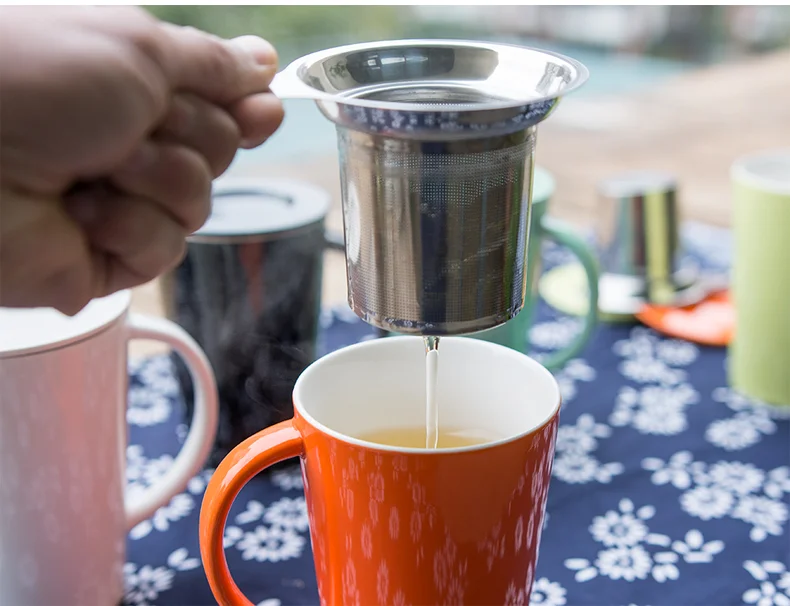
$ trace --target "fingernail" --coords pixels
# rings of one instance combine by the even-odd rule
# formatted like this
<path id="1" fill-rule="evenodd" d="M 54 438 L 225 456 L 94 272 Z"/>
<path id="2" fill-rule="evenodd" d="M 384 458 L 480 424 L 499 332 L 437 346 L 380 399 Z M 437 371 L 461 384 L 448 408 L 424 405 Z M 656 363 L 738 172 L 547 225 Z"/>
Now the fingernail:
<path id="1" fill-rule="evenodd" d="M 247 139 L 242 139 L 239 146 L 242 149 L 248 150 L 253 149 L 257 147 L 263 143 L 255 140 Z"/>
<path id="2" fill-rule="evenodd" d="M 278 61 L 278 56 L 274 47 L 267 41 L 257 36 L 249 35 L 245 35 L 230 40 L 230 43 L 237 47 L 242 49 L 254 57 L 256 63 L 262 66 L 276 66 Z"/>

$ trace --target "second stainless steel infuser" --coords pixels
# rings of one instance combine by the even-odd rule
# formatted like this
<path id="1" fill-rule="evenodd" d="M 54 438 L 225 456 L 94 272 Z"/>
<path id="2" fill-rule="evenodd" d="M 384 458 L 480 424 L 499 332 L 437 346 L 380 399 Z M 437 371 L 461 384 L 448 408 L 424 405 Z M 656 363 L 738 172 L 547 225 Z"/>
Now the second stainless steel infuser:
<path id="1" fill-rule="evenodd" d="M 578 87 L 587 79 L 587 69 L 571 58 L 527 48 L 491 43 L 442 40 L 409 40 L 351 45 L 322 51 L 300 58 L 276 76 L 271 89 L 282 98 L 313 98 L 324 115 L 337 125 L 344 220 L 349 304 L 364 321 L 388 331 L 428 335 L 471 333 L 497 326 L 514 317 L 524 305 L 531 182 L 537 125 L 553 111 L 562 95 Z"/>

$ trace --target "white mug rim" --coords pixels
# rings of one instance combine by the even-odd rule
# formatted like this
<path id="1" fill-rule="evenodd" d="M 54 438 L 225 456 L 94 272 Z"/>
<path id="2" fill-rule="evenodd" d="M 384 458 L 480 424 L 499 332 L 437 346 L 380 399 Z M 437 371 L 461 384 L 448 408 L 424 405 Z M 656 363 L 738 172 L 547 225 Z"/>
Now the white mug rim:
<path id="1" fill-rule="evenodd" d="M 379 451 L 411 455 L 440 456 L 488 450 L 520 440 L 527 436 L 536 434 L 554 420 L 561 410 L 562 398 L 556 378 L 545 367 L 528 355 L 499 344 L 467 337 L 445 337 L 445 339 L 468 339 L 474 347 L 495 349 L 506 352 L 509 356 L 522 358 L 528 366 L 532 367 L 536 373 L 541 374 L 552 382 L 556 399 L 550 411 L 542 422 L 522 432 L 497 440 L 469 446 L 433 449 L 395 446 L 366 441 L 343 433 L 320 422 L 305 409 L 302 393 L 304 386 L 316 369 L 353 350 L 376 346 L 384 346 L 388 343 L 395 345 L 401 341 L 420 339 L 414 336 L 389 336 L 389 337 L 359 342 L 333 351 L 312 362 L 299 376 L 293 389 L 293 404 L 295 410 L 304 421 L 319 432 L 342 442 L 371 451 Z"/>
<path id="2" fill-rule="evenodd" d="M 131 303 L 131 291 L 127 289 L 93 300 L 79 313 L 87 315 L 85 326 L 66 335 L 30 345 L 0 349 L 0 359 L 29 356 L 61 349 L 90 339 L 106 330 L 117 323 L 128 314 Z M 29 310 L 21 309 L 14 309 L 15 312 L 35 311 L 42 308 L 34 308 Z"/>
<path id="3" fill-rule="evenodd" d="M 785 160 L 790 171 L 790 148 L 778 148 L 780 149 L 765 150 L 744 155 L 739 158 L 732 164 L 730 173 L 733 180 L 738 183 L 764 192 L 781 196 L 790 195 L 790 172 L 787 179 L 783 181 L 759 173 L 757 165 L 777 158 Z"/>

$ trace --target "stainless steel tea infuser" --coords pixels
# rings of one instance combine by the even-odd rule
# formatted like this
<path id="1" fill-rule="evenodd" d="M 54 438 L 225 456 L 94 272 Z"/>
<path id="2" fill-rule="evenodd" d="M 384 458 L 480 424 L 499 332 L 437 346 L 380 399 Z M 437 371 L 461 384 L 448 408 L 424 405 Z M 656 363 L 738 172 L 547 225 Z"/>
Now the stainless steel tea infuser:
<path id="1" fill-rule="evenodd" d="M 270 88 L 281 98 L 312 98 L 326 117 L 337 125 L 345 238 L 349 305 L 363 320 L 379 328 L 402 333 L 433 335 L 468 333 L 495 327 L 514 317 L 524 305 L 531 183 L 537 124 L 549 116 L 563 95 L 581 86 L 589 76 L 585 67 L 576 61 L 550 52 L 502 44 L 446 40 L 404 40 L 350 45 L 317 52 L 294 61 L 276 76 Z"/>
<path id="2" fill-rule="evenodd" d="M 700 268 L 684 254 L 680 236 L 680 215 L 676 180 L 673 175 L 656 171 L 634 171 L 611 176 L 599 184 L 599 203 L 597 215 L 596 235 L 601 271 L 599 286 L 599 307 L 604 314 L 635 314 L 645 303 L 680 307 L 698 303 L 710 292 L 726 285 L 728 277 L 701 272 Z"/>

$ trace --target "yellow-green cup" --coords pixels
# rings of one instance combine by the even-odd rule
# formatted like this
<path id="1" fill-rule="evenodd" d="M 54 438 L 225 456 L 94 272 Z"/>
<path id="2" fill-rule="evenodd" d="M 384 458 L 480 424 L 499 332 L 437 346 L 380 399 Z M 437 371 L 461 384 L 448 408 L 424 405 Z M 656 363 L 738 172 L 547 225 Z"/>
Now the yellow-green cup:
<path id="1" fill-rule="evenodd" d="M 736 318 L 735 336 L 729 348 L 728 364 L 729 382 L 734 389 L 746 395 L 771 404 L 790 406 L 790 149 L 763 152 L 744 157 L 735 162 L 731 171 L 733 186 L 733 227 L 735 251 L 733 262 L 732 289 Z"/>

